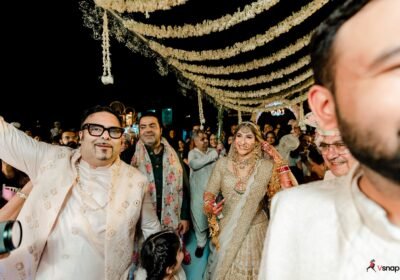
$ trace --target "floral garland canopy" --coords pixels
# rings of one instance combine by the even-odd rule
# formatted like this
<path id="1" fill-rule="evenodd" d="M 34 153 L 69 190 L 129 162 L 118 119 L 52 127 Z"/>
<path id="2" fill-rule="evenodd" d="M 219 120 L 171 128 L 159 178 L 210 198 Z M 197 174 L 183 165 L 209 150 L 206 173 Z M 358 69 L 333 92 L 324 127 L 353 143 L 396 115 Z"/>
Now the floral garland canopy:
<path id="1" fill-rule="evenodd" d="M 122 42 L 130 49 L 154 60 L 160 74 L 165 75 L 171 70 L 175 73 L 182 91 L 207 96 L 215 105 L 243 112 L 258 113 L 291 106 L 306 100 L 306 92 L 313 83 L 313 77 L 307 48 L 312 32 L 342 1 L 336 0 L 153 0 L 97 0 L 93 3 L 87 0 L 80 3 L 86 25 L 94 30 L 94 38 L 103 38 L 103 55 L 104 73 L 110 75 L 110 68 L 108 48 L 108 36 L 113 37 Z"/>

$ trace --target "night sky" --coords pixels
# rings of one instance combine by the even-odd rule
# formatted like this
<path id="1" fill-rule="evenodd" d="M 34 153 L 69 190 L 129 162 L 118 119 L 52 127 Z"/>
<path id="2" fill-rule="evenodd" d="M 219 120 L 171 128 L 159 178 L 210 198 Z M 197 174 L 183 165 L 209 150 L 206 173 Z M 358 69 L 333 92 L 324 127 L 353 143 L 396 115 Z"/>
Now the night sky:
<path id="1" fill-rule="evenodd" d="M 188 98 L 177 92 L 176 77 L 172 74 L 162 78 L 157 71 L 153 61 L 132 52 L 114 40 L 111 41 L 112 72 L 114 76 L 114 85 L 104 86 L 100 80 L 102 72 L 102 64 L 101 41 L 97 41 L 92 38 L 90 30 L 83 26 L 81 15 L 78 6 L 78 1 L 73 1 L 51 1 L 52 6 L 48 7 L 33 6 L 16 7 L 16 4 L 8 3 L 10 10 L 18 9 L 20 24 L 25 25 L 27 29 L 21 30 L 17 29 L 13 24 L 2 19 L 2 25 L 7 27 L 4 34 L 7 38 L 3 55 L 3 69 L 6 73 L 2 78 L 3 88 L 10 88 L 7 92 L 3 89 L 0 100 L 0 115 L 4 116 L 7 121 L 19 121 L 26 127 L 32 126 L 38 118 L 43 126 L 51 126 L 54 120 L 60 120 L 65 126 L 76 127 L 79 123 L 80 115 L 84 109 L 96 104 L 106 105 L 113 101 L 118 100 L 138 111 L 171 107 L 175 110 L 174 118 L 178 125 L 187 126 L 194 121 L 184 118 L 188 115 L 198 119 L 197 98 Z M 206 104 L 211 115 L 215 112 L 211 105 Z M 177 106 L 178 102 L 185 103 L 185 106 Z M 44 95 L 51 95 L 50 99 L 46 100 Z M 49 8 L 57 12 L 49 13 Z"/>

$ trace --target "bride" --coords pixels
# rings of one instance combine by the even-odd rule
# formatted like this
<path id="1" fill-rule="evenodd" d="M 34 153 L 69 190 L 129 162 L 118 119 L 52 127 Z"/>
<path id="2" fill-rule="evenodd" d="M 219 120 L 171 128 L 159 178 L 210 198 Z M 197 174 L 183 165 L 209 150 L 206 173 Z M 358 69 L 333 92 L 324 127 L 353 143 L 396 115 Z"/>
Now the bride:
<path id="1" fill-rule="evenodd" d="M 262 152 L 263 140 L 259 128 L 251 122 L 242 122 L 237 128 L 234 137 L 234 141 L 227 157 L 221 158 L 216 164 L 209 181 L 204 196 L 204 210 L 209 219 L 210 227 L 213 242 L 204 279 L 257 279 L 264 240 L 267 228 L 268 219 L 264 209 L 268 192 L 268 188 L 274 168 L 274 161 L 264 158 Z M 216 196 L 221 193 L 224 198 L 221 202 L 215 204 Z M 216 216 L 221 217 L 217 222 Z"/>

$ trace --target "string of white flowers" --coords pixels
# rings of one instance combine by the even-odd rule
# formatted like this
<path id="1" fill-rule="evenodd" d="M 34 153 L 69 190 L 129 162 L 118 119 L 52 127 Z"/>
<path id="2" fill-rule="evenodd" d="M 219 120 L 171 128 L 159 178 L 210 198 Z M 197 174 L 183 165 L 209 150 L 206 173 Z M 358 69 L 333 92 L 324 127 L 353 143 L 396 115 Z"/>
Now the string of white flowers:
<path id="1" fill-rule="evenodd" d="M 231 98 L 227 98 L 222 96 L 218 96 L 219 98 L 225 102 L 228 102 L 232 104 L 239 105 L 253 105 L 262 103 L 266 101 L 266 100 L 271 101 L 277 101 L 285 99 L 309 89 L 311 85 L 312 84 L 305 84 L 301 86 L 296 86 L 289 89 L 281 92 L 277 95 L 254 99 L 254 98 L 249 99 Z M 209 95 L 212 96 L 214 95 Z"/>
<path id="2" fill-rule="evenodd" d="M 238 123 L 239 125 L 242 121 L 242 114 L 240 110 L 238 112 Z"/>
<path id="3" fill-rule="evenodd" d="M 105 9 L 103 17 L 103 22 L 102 43 L 102 55 L 103 69 L 103 73 L 101 79 L 101 80 L 104 85 L 113 84 L 114 81 L 111 72 L 110 46 L 109 36 L 108 21 L 107 12 Z"/>
<path id="4" fill-rule="evenodd" d="M 266 11 L 279 2 L 279 0 L 272 0 L 268 1 L 264 0 L 260 0 L 245 6 L 243 10 L 239 10 L 232 15 L 228 14 L 214 20 L 204 20 L 203 22 L 192 25 L 193 24 L 185 24 L 182 26 L 166 26 L 164 25 L 160 26 L 138 22 L 132 19 L 128 20 L 123 20 L 123 23 L 126 28 L 130 30 L 141 34 L 145 36 L 160 38 L 184 38 L 207 35 L 213 32 L 220 32 L 226 30 L 235 25 L 253 18 L 257 15 Z"/>
<path id="5" fill-rule="evenodd" d="M 246 63 L 234 65 L 224 66 L 214 66 L 196 65 L 183 62 L 176 59 L 170 58 L 168 61 L 170 64 L 183 71 L 186 71 L 194 73 L 214 75 L 228 75 L 234 73 L 240 73 L 260 68 L 277 62 L 297 52 L 302 49 L 308 45 L 312 34 L 312 31 L 310 33 L 302 37 L 292 44 L 267 57 L 256 59 Z"/>
<path id="6" fill-rule="evenodd" d="M 105 9 L 111 9 L 121 13 L 126 12 L 137 12 L 146 13 L 153 12 L 159 10 L 167 10 L 175 6 L 181 5 L 187 2 L 187 0 L 127 0 L 95 0 L 95 4 Z"/>
<path id="7" fill-rule="evenodd" d="M 189 79 L 194 81 L 212 86 L 227 87 L 236 87 L 251 86 L 259 84 L 273 81 L 277 79 L 282 78 L 306 66 L 309 66 L 311 60 L 309 56 L 307 56 L 302 58 L 290 65 L 277 71 L 273 71 L 266 75 L 263 74 L 259 76 L 245 79 L 223 79 L 206 77 L 201 75 L 192 74 L 185 71 L 181 71 L 184 76 Z"/>
<path id="8" fill-rule="evenodd" d="M 254 100 L 253 99 L 251 103 L 245 102 L 251 100 L 247 100 L 227 99 L 219 96 L 218 95 L 216 99 L 220 101 L 224 104 L 229 104 L 242 107 L 243 108 L 254 108 L 258 107 L 275 102 L 282 102 L 285 100 L 290 100 L 294 98 L 294 96 L 299 96 L 303 94 L 308 91 L 308 88 L 302 88 L 304 89 L 294 90 L 283 95 L 277 95 L 275 96 L 262 99 Z"/>
<path id="9" fill-rule="evenodd" d="M 307 95 L 305 92 L 304 94 L 294 99 L 290 100 L 284 100 L 283 99 L 282 104 L 274 106 L 268 106 L 266 109 L 265 104 L 263 104 L 258 107 L 254 107 L 240 106 L 229 103 L 223 103 L 225 107 L 231 109 L 244 112 L 256 113 L 261 112 L 268 112 L 274 110 L 288 107 L 303 101 L 307 100 Z M 215 98 L 218 103 L 222 104 L 222 100 L 219 100 L 218 97 Z"/>
<path id="10" fill-rule="evenodd" d="M 202 130 L 204 129 L 204 125 L 206 121 L 204 117 L 203 106 L 201 92 L 198 88 L 198 102 L 199 112 L 200 128 Z"/>
<path id="11" fill-rule="evenodd" d="M 224 140 L 222 139 L 221 138 L 222 133 L 223 127 L 222 129 L 223 123 L 223 106 L 221 103 L 218 110 L 217 122 L 218 124 L 217 135 L 217 139 L 218 141 L 220 140 Z"/>
<path id="12" fill-rule="evenodd" d="M 215 60 L 229 58 L 245 52 L 251 51 L 258 47 L 263 46 L 277 37 L 287 32 L 307 19 L 325 5 L 330 0 L 315 0 L 300 9 L 300 11 L 294 13 L 281 22 L 265 31 L 264 34 L 259 34 L 251 38 L 251 39 L 236 43 L 232 46 L 227 47 L 223 49 L 206 50 L 198 51 L 190 51 L 168 47 L 152 40 L 148 41 L 150 48 L 167 58 L 172 57 L 182 60 L 192 61 L 211 60 Z"/>
<path id="13" fill-rule="evenodd" d="M 306 125 L 304 121 L 304 113 L 303 102 L 300 102 L 299 107 L 299 125 L 302 131 L 305 131 L 306 129 Z"/>
<path id="14" fill-rule="evenodd" d="M 311 68 L 305 72 L 287 81 L 277 85 L 253 91 L 234 91 L 221 89 L 195 82 L 196 86 L 198 87 L 210 95 L 217 95 L 225 97 L 242 98 L 251 98 L 258 97 L 267 96 L 271 94 L 278 93 L 291 87 L 304 82 L 311 82 L 313 75 Z"/>

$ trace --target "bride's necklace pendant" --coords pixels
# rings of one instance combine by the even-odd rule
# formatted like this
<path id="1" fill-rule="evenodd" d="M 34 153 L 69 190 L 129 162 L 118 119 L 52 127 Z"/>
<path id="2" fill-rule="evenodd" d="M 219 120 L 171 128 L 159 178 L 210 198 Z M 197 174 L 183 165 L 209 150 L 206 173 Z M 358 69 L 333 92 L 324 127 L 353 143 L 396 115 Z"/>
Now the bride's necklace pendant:
<path id="1" fill-rule="evenodd" d="M 234 190 L 239 194 L 243 194 L 245 191 L 245 185 L 240 179 L 235 185 Z"/>

